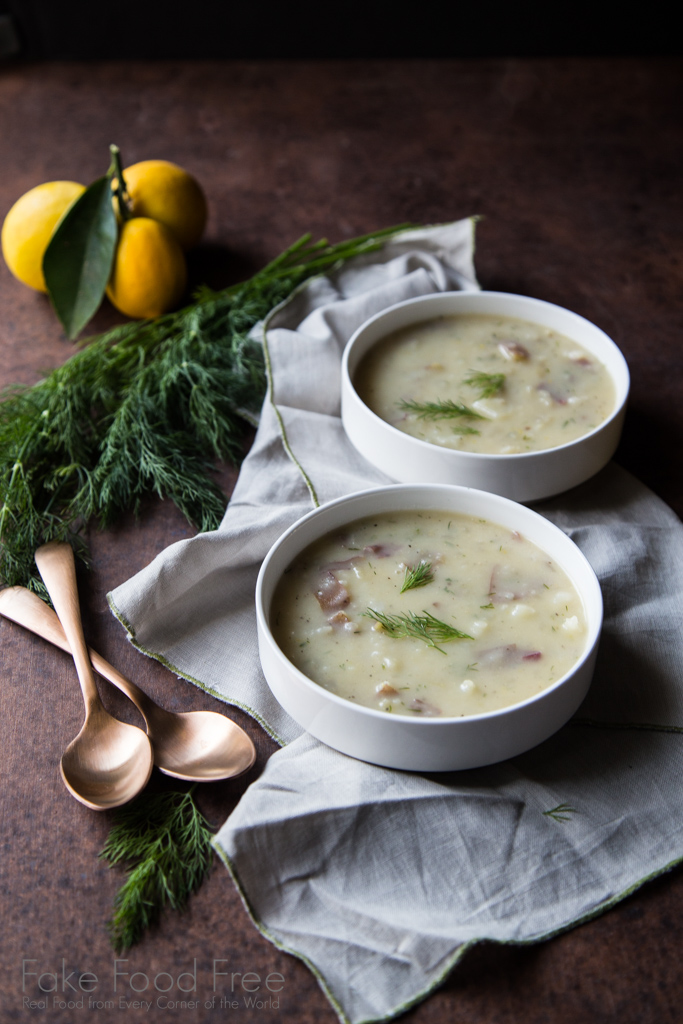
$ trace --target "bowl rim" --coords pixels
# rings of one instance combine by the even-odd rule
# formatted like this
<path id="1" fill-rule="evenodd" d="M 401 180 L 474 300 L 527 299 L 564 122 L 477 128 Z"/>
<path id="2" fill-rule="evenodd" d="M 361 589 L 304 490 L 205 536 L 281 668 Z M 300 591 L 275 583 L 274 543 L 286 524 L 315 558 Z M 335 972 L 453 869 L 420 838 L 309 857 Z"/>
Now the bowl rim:
<path id="1" fill-rule="evenodd" d="M 346 343 L 342 356 L 341 369 L 342 391 L 347 390 L 349 395 L 360 407 L 364 415 L 369 416 L 376 426 L 386 428 L 397 439 L 405 439 L 406 444 L 427 450 L 447 453 L 444 457 L 487 462 L 503 461 L 508 462 L 531 460 L 552 452 L 566 451 L 581 445 L 602 432 L 622 414 L 630 393 L 630 372 L 625 357 L 614 341 L 599 327 L 591 321 L 567 308 L 548 301 L 515 293 L 481 290 L 461 290 L 436 292 L 401 300 L 371 316 L 359 326 Z M 610 348 L 621 373 L 621 379 L 602 361 L 615 389 L 615 404 L 611 414 L 589 431 L 563 444 L 531 451 L 514 453 L 474 452 L 451 448 L 418 438 L 399 429 L 373 411 L 361 398 L 355 386 L 348 366 L 359 338 L 378 322 L 401 308 L 418 307 L 444 298 L 469 301 L 472 297 L 497 300 L 511 300 L 550 310 L 557 310 L 597 333 Z M 384 336 L 378 336 L 358 358 L 363 359 L 374 345 L 382 341 Z M 533 318 L 520 316 L 519 319 L 528 319 L 534 322 Z M 420 323 L 419 318 L 410 323 Z"/>
<path id="2" fill-rule="evenodd" d="M 258 631 L 288 670 L 317 697 L 331 701 L 347 710 L 353 709 L 362 715 L 385 722 L 395 721 L 397 727 L 440 728 L 485 722 L 515 714 L 542 703 L 570 680 L 592 656 L 600 640 L 604 616 L 604 604 L 599 580 L 588 559 L 571 538 L 552 522 L 526 506 L 495 493 L 455 484 L 409 483 L 396 483 L 359 490 L 331 500 L 308 512 L 289 527 L 272 545 L 261 566 L 256 583 L 255 602 Z M 558 680 L 538 693 L 505 707 L 472 715 L 413 718 L 402 715 L 391 717 L 384 712 L 347 699 L 331 692 L 306 675 L 290 661 L 276 642 L 269 624 L 270 609 L 264 606 L 264 585 L 272 563 L 280 550 L 296 534 L 306 532 L 309 524 L 348 502 L 368 501 L 374 496 L 417 490 L 471 493 L 492 504 L 518 509 L 523 516 L 538 520 L 558 536 L 558 540 L 582 564 L 597 612 L 596 621 L 591 620 L 585 594 L 565 565 L 561 566 L 575 587 L 584 607 L 587 626 L 587 637 L 582 655 Z M 292 558 L 330 531 L 324 530 L 298 547 Z M 357 513 L 349 522 L 372 515 L 371 511 Z M 527 537 L 542 550 L 544 546 Z M 454 509 L 453 513 L 473 514 Z M 498 525 L 507 525 L 491 518 Z M 279 579 L 273 583 L 273 592 Z M 406 506 L 406 512 L 414 509 Z"/>

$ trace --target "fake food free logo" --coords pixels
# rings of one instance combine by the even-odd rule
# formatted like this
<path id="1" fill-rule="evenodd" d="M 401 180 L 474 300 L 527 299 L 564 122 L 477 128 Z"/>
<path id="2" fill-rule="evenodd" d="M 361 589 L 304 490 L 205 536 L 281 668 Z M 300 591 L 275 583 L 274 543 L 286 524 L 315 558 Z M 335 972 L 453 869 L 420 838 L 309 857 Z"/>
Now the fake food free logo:
<path id="1" fill-rule="evenodd" d="M 229 960 L 222 958 L 213 960 L 208 970 L 200 971 L 196 958 L 180 972 L 131 970 L 128 959 L 116 959 L 106 977 L 91 971 L 68 970 L 65 957 L 57 964 L 44 964 L 33 958 L 23 958 L 21 966 L 22 1008 L 32 1010 L 89 1010 L 118 1009 L 124 1011 L 148 1011 L 152 1008 L 181 1010 L 214 1009 L 242 1009 L 278 1010 L 285 983 L 284 976 L 277 972 L 264 973 L 232 969 Z"/>

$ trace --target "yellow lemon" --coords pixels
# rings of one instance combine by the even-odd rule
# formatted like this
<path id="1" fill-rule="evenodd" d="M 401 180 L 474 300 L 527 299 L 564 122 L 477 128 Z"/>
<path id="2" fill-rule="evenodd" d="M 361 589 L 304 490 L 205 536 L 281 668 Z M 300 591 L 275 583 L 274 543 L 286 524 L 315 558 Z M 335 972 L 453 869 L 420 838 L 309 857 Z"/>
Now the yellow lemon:
<path id="1" fill-rule="evenodd" d="M 2 253 L 9 269 L 23 283 L 39 291 L 47 292 L 42 266 L 43 256 L 55 228 L 66 211 L 85 190 L 83 185 L 70 181 L 55 181 L 42 184 L 32 189 L 19 198 L 9 211 L 2 226 L 1 239 Z"/>
<path id="2" fill-rule="evenodd" d="M 207 204 L 203 191 L 194 177 L 172 162 L 160 160 L 148 160 L 131 165 L 122 172 L 131 203 L 132 217 L 149 217 L 166 225 L 174 234 L 184 249 L 191 249 L 200 239 L 207 221 Z"/>
<path id="3" fill-rule="evenodd" d="M 171 310 L 180 302 L 186 286 L 187 272 L 184 254 L 176 238 L 164 224 L 147 217 L 134 217 L 121 225 L 112 273 L 106 291 L 110 300 L 117 309 L 132 318 L 153 318 Z"/>

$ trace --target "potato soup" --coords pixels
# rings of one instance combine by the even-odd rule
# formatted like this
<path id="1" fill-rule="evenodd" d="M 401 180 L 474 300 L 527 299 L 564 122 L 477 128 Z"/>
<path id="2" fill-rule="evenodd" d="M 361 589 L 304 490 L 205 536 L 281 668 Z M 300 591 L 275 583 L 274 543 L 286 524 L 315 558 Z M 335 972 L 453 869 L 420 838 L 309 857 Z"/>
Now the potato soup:
<path id="1" fill-rule="evenodd" d="M 543 326 L 524 320 L 493 315 L 469 314 L 436 318 L 399 329 L 377 343 L 359 364 L 353 385 L 367 406 L 388 423 L 416 438 L 445 447 L 479 453 L 512 454 L 555 448 L 583 436 L 604 422 L 614 410 L 615 390 L 608 371 L 598 359 L 574 341 Z"/>
<path id="2" fill-rule="evenodd" d="M 483 519 L 448 512 L 427 510 L 386 513 L 358 520 L 307 547 L 287 569 L 277 586 L 271 606 L 270 625 L 276 641 L 288 659 L 310 679 L 343 698 L 395 715 L 456 717 L 487 712 L 518 703 L 542 691 L 564 675 L 582 656 L 587 638 L 583 603 L 566 574 L 542 550 L 515 531 Z"/>

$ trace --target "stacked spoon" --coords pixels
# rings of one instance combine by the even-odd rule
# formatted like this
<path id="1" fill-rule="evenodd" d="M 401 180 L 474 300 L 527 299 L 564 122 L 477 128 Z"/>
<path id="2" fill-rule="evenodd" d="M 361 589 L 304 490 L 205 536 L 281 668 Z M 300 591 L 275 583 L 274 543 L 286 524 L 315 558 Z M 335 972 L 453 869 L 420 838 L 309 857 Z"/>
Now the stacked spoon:
<path id="1" fill-rule="evenodd" d="M 148 781 L 154 764 L 165 774 L 188 781 L 211 781 L 234 777 L 248 770 L 255 761 L 255 748 L 247 734 L 226 716 L 210 711 L 176 713 L 165 710 L 94 651 L 88 649 L 84 639 L 78 599 L 73 551 L 68 543 L 51 542 L 38 549 L 34 558 L 56 611 L 24 587 L 11 587 L 0 591 L 0 613 L 73 655 L 87 713 L 82 729 L 66 750 L 61 760 L 61 774 L 67 788 L 74 797 L 92 809 L 109 809 L 128 802 L 144 788 Z M 104 709 L 94 680 L 93 669 L 129 697 L 145 719 L 147 734 L 137 727 L 118 721 Z"/>

